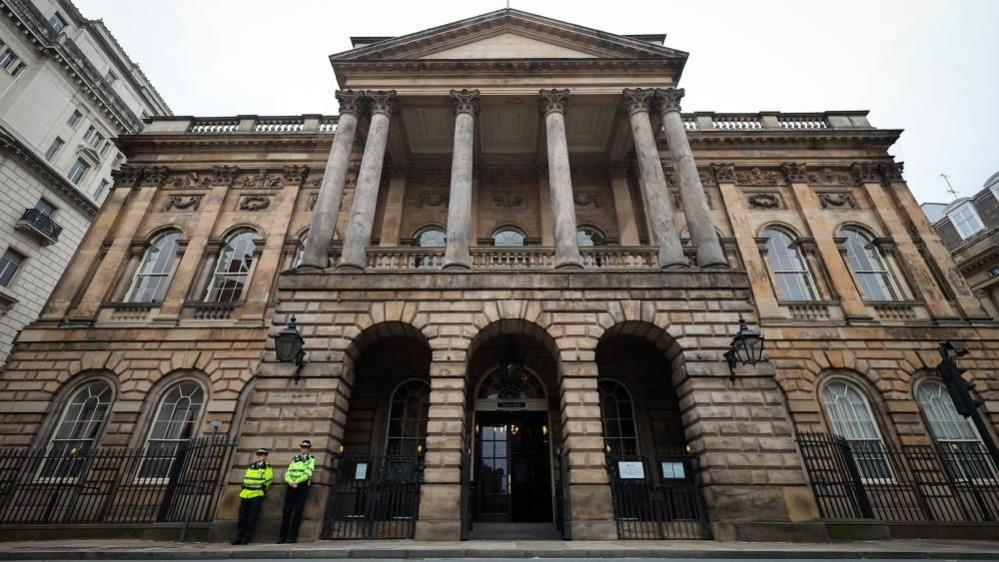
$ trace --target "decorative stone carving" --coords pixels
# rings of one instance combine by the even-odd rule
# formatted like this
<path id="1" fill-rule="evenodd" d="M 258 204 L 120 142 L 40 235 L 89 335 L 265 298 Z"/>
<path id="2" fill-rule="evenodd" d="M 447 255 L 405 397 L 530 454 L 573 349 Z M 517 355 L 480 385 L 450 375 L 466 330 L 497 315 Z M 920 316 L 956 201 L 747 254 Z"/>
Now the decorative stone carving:
<path id="1" fill-rule="evenodd" d="M 308 167 L 295 165 L 291 166 L 287 166 L 283 168 L 282 173 L 284 177 L 284 183 L 289 184 L 295 184 L 301 186 L 308 175 L 310 171 Z"/>
<path id="2" fill-rule="evenodd" d="M 371 113 L 374 114 L 380 113 L 390 117 L 393 114 L 397 105 L 397 92 L 393 90 L 384 91 L 380 90 L 367 90 L 364 95 L 370 102 Z"/>
<path id="3" fill-rule="evenodd" d="M 263 195 L 248 195 L 240 198 L 239 205 L 240 210 L 253 212 L 267 209 L 270 205 L 270 197 Z"/>
<path id="4" fill-rule="evenodd" d="M 284 182 L 284 175 L 280 173 L 270 173 L 266 170 L 259 170 L 241 175 L 237 178 L 233 184 L 237 188 L 278 188 L 282 186 Z"/>
<path id="5" fill-rule="evenodd" d="M 417 198 L 418 200 L 418 206 L 422 208 L 428 206 L 432 207 L 447 206 L 449 199 L 449 194 L 445 193 L 420 193 Z"/>
<path id="6" fill-rule="evenodd" d="M 656 89 L 654 94 L 660 112 L 676 111 L 680 112 L 680 102 L 686 91 L 682 88 L 677 89 L 671 88 L 666 89 Z"/>
<path id="7" fill-rule="evenodd" d="M 851 194 L 846 192 L 832 192 L 828 193 L 819 193 L 818 195 L 822 208 L 843 209 L 856 209 L 858 206 L 855 200 Z"/>
<path id="8" fill-rule="evenodd" d="M 855 178 L 858 183 L 879 183 L 881 179 L 881 174 L 877 164 L 866 162 L 864 163 L 853 163 L 851 166 L 851 170 Z"/>
<path id="9" fill-rule="evenodd" d="M 318 192 L 314 192 L 310 194 L 308 206 L 309 212 L 314 210 L 318 200 L 319 194 Z"/>
<path id="10" fill-rule="evenodd" d="M 136 168 L 126 165 L 122 165 L 117 170 L 113 170 L 111 174 L 116 186 L 123 187 L 134 187 L 141 178 L 144 172 L 144 168 Z"/>
<path id="11" fill-rule="evenodd" d="M 303 184 L 303 187 L 308 188 L 320 188 L 322 183 L 322 174 L 318 175 L 309 176 Z"/>
<path id="12" fill-rule="evenodd" d="M 827 167 L 816 171 L 809 171 L 807 174 L 809 183 L 815 185 L 840 186 L 854 185 L 853 178 L 849 172 L 837 170 Z"/>
<path id="13" fill-rule="evenodd" d="M 879 169 L 885 182 L 900 182 L 904 181 L 903 175 L 904 167 L 904 163 L 900 162 L 895 162 L 891 163 L 884 163 L 879 165 Z"/>
<path id="14" fill-rule="evenodd" d="M 188 211 L 194 211 L 198 209 L 203 196 L 199 194 L 187 196 L 179 195 L 170 196 L 167 202 L 166 208 L 167 212 L 176 209 Z"/>
<path id="15" fill-rule="evenodd" d="M 649 112 L 650 102 L 655 92 L 655 89 L 623 89 L 623 102 L 625 109 L 629 116 L 637 112 Z"/>
<path id="16" fill-rule="evenodd" d="M 742 185 L 753 186 L 764 186 L 783 185 L 783 180 L 782 175 L 779 171 L 771 169 L 762 169 L 758 167 L 754 167 L 748 170 L 738 170 L 736 173 L 736 182 Z"/>
<path id="17" fill-rule="evenodd" d="M 502 208 L 522 208 L 524 204 L 525 199 L 523 195 L 515 194 L 505 194 L 495 193 L 492 197 L 495 206 Z"/>
<path id="18" fill-rule="evenodd" d="M 214 185 L 225 186 L 231 186 L 234 180 L 239 172 L 239 168 L 234 166 L 218 166 L 213 169 L 213 175 L 214 173 L 213 181 Z"/>
<path id="19" fill-rule="evenodd" d="M 715 185 L 715 180 L 714 176 L 710 170 L 706 169 L 699 169 L 698 174 L 700 178 L 703 185 Z"/>
<path id="20" fill-rule="evenodd" d="M 782 208 L 782 202 L 779 194 L 775 192 L 765 192 L 763 193 L 752 193 L 747 195 L 747 200 L 751 208 L 764 209 L 775 209 Z"/>
<path id="21" fill-rule="evenodd" d="M 781 170 L 785 175 L 789 183 L 807 183 L 808 179 L 806 166 L 802 163 L 785 163 L 780 166 Z"/>
<path id="22" fill-rule="evenodd" d="M 364 97 L 362 92 L 356 92 L 352 90 L 335 91 L 333 96 L 338 100 L 340 108 L 339 111 L 341 115 L 349 113 L 355 115 L 359 115 L 363 109 L 364 103 Z"/>
<path id="23" fill-rule="evenodd" d="M 711 164 L 711 169 L 718 183 L 735 183 L 735 168 L 734 164 Z"/>
<path id="24" fill-rule="evenodd" d="M 569 89 L 557 89 L 545 90 L 543 89 L 539 91 L 539 103 L 541 112 L 545 115 L 552 112 L 564 113 L 567 107 L 569 99 Z"/>
<path id="25" fill-rule="evenodd" d="M 454 108 L 455 114 L 466 113 L 473 115 L 477 115 L 480 108 L 480 91 L 477 89 L 473 90 L 464 89 L 460 90 L 450 90 L 450 98 Z"/>
<path id="26" fill-rule="evenodd" d="M 576 205 L 581 206 L 590 206 L 599 207 L 599 194 L 593 193 L 574 192 L 573 198 Z"/>
<path id="27" fill-rule="evenodd" d="M 146 186 L 155 187 L 161 187 L 165 182 L 168 176 L 169 168 L 161 166 L 152 166 L 145 169 L 143 176 L 142 184 Z"/>

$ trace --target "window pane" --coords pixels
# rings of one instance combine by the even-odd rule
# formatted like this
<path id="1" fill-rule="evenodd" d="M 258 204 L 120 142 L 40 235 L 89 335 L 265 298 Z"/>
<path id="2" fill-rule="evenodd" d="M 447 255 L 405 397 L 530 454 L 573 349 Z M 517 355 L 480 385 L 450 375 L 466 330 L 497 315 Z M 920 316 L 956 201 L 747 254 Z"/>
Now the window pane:
<path id="1" fill-rule="evenodd" d="M 588 247 L 604 245 L 606 242 L 604 235 L 596 229 L 588 227 L 582 227 L 577 232 L 577 242 L 580 247 Z"/>
<path id="2" fill-rule="evenodd" d="M 798 250 L 793 244 L 793 240 L 789 234 L 777 229 L 767 229 L 762 233 L 766 240 L 767 251 L 766 258 L 774 274 L 775 287 L 779 297 L 783 300 L 800 301 L 815 300 L 816 296 L 812 287 L 811 278 L 806 262 Z"/>
<path id="3" fill-rule="evenodd" d="M 437 248 L 446 246 L 446 235 L 444 231 L 434 228 L 426 229 L 419 233 L 417 238 L 418 244 L 421 247 Z"/>
<path id="4" fill-rule="evenodd" d="M 182 445 L 196 436 L 198 424 L 204 401 L 204 394 L 201 386 L 191 380 L 171 387 L 164 395 L 160 403 L 146 442 L 145 455 L 138 471 L 138 478 L 154 478 L 159 479 L 169 477 L 171 468 Z"/>
<path id="5" fill-rule="evenodd" d="M 869 237 L 852 228 L 846 228 L 841 231 L 841 236 L 846 239 L 846 262 L 854 276 L 859 289 L 862 295 L 866 300 L 879 301 L 895 300 L 897 296 L 882 257 L 880 250 Z"/>
<path id="6" fill-rule="evenodd" d="M 168 278 L 178 258 L 178 249 L 181 236 L 179 232 L 171 232 L 157 237 L 146 253 L 133 281 L 133 288 L 128 298 L 128 302 L 145 303 L 161 301 L 165 295 Z"/>
<path id="7" fill-rule="evenodd" d="M 232 236 L 222 250 L 216 263 L 214 275 L 205 298 L 205 302 L 238 302 L 242 296 L 244 286 L 255 255 L 256 248 L 257 234 L 251 231 L 245 231 Z"/>
<path id="8" fill-rule="evenodd" d="M 843 381 L 833 381 L 824 388 L 821 401 L 835 433 L 845 438 L 849 443 L 862 476 L 866 479 L 891 479 L 891 470 L 878 429 L 866 399 L 858 389 Z"/>
<path id="9" fill-rule="evenodd" d="M 86 454 L 95 446 L 97 437 L 110 409 L 111 389 L 107 382 L 97 381 L 85 385 L 73 395 L 63 412 L 61 421 L 50 442 L 46 458 L 39 470 L 39 477 L 46 478 L 56 477 L 65 478 L 74 478 L 78 476 L 83 467 Z"/>
<path id="10" fill-rule="evenodd" d="M 526 237 L 521 233 L 515 230 L 509 229 L 505 229 L 493 234 L 494 246 L 525 246 Z"/>
<path id="11" fill-rule="evenodd" d="M 5 287 L 9 286 L 25 258 L 13 250 L 9 249 L 0 258 L 0 285 Z"/>

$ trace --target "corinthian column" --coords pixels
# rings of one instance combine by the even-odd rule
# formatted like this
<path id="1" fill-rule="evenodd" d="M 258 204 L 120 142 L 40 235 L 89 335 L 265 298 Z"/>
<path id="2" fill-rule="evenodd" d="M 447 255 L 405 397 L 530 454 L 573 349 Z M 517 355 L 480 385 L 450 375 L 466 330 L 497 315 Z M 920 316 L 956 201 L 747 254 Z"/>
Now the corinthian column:
<path id="1" fill-rule="evenodd" d="M 347 230 L 344 240 L 342 253 L 338 267 L 363 269 L 366 264 L 366 250 L 370 242 L 390 124 L 390 118 L 396 102 L 396 91 L 365 91 L 364 96 L 371 101 L 371 120 L 361 164 Z"/>
<path id="2" fill-rule="evenodd" d="M 684 94 L 684 89 L 656 89 L 655 96 L 659 103 L 659 108 L 673 165 L 675 177 L 680 185 L 680 193 L 692 243 L 697 247 L 696 262 L 699 267 L 727 266 L 727 261 L 712 222 L 707 199 L 687 137 L 680 113 L 680 101 Z"/>
<path id="3" fill-rule="evenodd" d="M 334 138 L 324 172 L 304 252 L 301 267 L 324 268 L 329 266 L 328 250 L 332 242 L 342 201 L 344 186 L 362 102 L 361 92 L 348 91 L 335 91 L 335 96 L 340 104 L 340 113 Z"/>
<path id="4" fill-rule="evenodd" d="M 451 99 L 456 114 L 455 123 L 451 178 L 448 212 L 446 251 L 443 268 L 470 269 L 469 241 L 471 229 L 473 156 L 474 138 L 474 119 L 479 109 L 479 90 L 470 90 L 450 90 Z"/>
<path id="5" fill-rule="evenodd" d="M 651 126 L 649 115 L 649 101 L 653 94 L 653 89 L 625 89 L 623 93 L 625 108 L 629 116 L 647 209 L 647 217 L 652 229 L 652 236 L 658 247 L 658 260 L 661 268 L 679 267 L 687 264 L 673 219 L 673 211 L 660 158 Z"/>
<path id="6" fill-rule="evenodd" d="M 555 268 L 582 268 L 577 239 L 575 212 L 564 120 L 564 113 L 567 106 L 569 90 L 554 90 L 539 90 L 540 98 L 540 108 L 545 116 L 549 179 L 556 248 Z"/>

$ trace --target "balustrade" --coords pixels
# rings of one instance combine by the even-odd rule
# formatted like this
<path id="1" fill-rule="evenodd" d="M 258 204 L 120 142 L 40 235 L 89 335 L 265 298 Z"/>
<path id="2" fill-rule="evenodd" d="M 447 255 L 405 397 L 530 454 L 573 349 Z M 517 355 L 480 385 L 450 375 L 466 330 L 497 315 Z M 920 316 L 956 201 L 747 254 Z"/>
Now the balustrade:
<path id="1" fill-rule="evenodd" d="M 814 114 L 780 114 L 778 117 L 778 123 L 781 129 L 825 129 L 829 128 L 827 121 L 822 115 Z"/>
<path id="2" fill-rule="evenodd" d="M 224 134 L 236 132 L 239 126 L 239 120 L 235 118 L 229 119 L 199 119 L 192 121 L 191 125 L 188 132 L 195 134 Z"/>
<path id="3" fill-rule="evenodd" d="M 255 132 L 274 133 L 287 133 L 302 132 L 304 129 L 304 121 L 300 118 L 279 118 L 277 119 L 261 119 L 257 121 L 254 130 Z"/>

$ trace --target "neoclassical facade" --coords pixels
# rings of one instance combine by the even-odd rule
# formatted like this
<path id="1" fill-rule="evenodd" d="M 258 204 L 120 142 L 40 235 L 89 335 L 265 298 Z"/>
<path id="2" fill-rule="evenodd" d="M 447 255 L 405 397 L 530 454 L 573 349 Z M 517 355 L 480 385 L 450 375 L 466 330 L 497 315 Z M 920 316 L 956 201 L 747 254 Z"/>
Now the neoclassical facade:
<path id="1" fill-rule="evenodd" d="M 310 437 L 320 460 L 302 537 L 455 539 L 493 537 L 795 539 L 928 533 L 994 519 L 996 505 L 967 503 L 970 496 L 991 498 L 987 440 L 994 439 L 999 406 L 997 330 L 921 212 L 887 150 L 902 132 L 874 128 L 864 112 L 683 114 L 678 82 L 687 54 L 662 46 L 663 36 L 617 36 L 514 10 L 502 10 L 402 37 L 355 40 L 355 49 L 330 57 L 341 88 L 339 116 L 157 118 L 140 134 L 121 138 L 130 162 L 38 323 L 23 332 L 0 386 L 0 438 L 8 447 L 143 447 L 204 434 L 213 420 L 238 441 L 209 528 L 221 535 L 234 524 L 240 473 L 258 447 L 269 447 L 278 468 Z M 980 427 L 957 415 L 934 371 L 943 339 L 970 349 L 962 361 L 984 402 Z M 724 357 L 742 320 L 765 337 L 766 361 L 729 367 Z M 274 337 L 293 321 L 305 341 L 303 362 L 278 361 Z M 276 533 L 281 493 L 266 501 L 260 534 Z M 925 450 L 946 468 L 914 470 L 915 454 Z M 930 497 L 921 475 L 940 477 Z"/>

